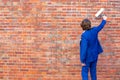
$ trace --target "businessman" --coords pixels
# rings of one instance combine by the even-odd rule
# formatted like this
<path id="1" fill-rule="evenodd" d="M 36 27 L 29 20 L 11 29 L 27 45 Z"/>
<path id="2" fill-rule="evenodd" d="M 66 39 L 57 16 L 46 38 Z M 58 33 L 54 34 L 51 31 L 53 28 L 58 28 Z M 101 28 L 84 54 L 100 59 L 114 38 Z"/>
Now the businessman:
<path id="1" fill-rule="evenodd" d="M 96 69 L 98 57 L 99 54 L 103 52 L 103 50 L 98 39 L 98 33 L 102 30 L 106 23 L 107 18 L 106 16 L 102 16 L 102 21 L 99 26 L 93 27 L 91 29 L 91 21 L 88 19 L 84 19 L 81 23 L 81 27 L 83 30 L 84 31 L 81 36 L 80 45 L 80 59 L 82 67 L 82 73 L 81 71 L 82 79 L 83 80 L 89 80 L 88 77 L 88 73 L 90 70 L 91 80 L 97 80 Z"/>

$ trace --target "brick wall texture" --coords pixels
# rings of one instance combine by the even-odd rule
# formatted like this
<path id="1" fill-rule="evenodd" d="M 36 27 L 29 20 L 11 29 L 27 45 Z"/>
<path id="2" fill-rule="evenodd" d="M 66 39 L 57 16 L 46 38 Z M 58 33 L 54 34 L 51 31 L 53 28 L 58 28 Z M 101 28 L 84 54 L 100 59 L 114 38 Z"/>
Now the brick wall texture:
<path id="1" fill-rule="evenodd" d="M 102 19 L 95 19 L 95 13 L 101 8 L 106 8 L 104 13 L 108 16 L 108 20 L 106 25 L 104 29 L 100 32 L 99 37 L 101 44 L 103 45 L 104 51 L 99 57 L 97 68 L 97 72 L 98 80 L 120 80 L 120 0 L 0 0 L 0 80 L 81 80 L 81 68 L 79 50 L 79 45 L 80 37 L 82 30 L 80 26 L 80 22 L 85 18 L 89 18 L 92 22 L 92 26 L 99 25 Z"/>

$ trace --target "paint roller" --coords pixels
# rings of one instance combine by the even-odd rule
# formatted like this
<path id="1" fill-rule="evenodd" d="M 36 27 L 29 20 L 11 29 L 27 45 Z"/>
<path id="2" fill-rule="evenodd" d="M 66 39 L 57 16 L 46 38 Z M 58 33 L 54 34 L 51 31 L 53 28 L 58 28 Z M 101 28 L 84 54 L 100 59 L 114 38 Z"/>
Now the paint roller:
<path id="1" fill-rule="evenodd" d="M 99 17 L 103 16 L 102 13 L 102 12 L 106 9 L 102 8 L 95 14 L 95 17 Z"/>

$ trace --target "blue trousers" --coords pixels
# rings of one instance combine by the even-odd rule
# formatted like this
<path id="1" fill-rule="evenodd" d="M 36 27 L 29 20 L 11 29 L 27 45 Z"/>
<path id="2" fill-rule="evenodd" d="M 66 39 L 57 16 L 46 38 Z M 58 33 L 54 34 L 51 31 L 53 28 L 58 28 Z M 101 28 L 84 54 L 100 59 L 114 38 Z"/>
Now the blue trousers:
<path id="1" fill-rule="evenodd" d="M 82 80 L 89 80 L 88 77 L 88 73 L 90 69 L 90 72 L 91 80 L 97 80 L 96 68 L 97 64 L 97 60 L 96 60 L 92 62 L 88 62 L 84 63 L 87 65 L 83 66 L 82 65 L 82 70 L 81 74 L 82 76 Z"/>

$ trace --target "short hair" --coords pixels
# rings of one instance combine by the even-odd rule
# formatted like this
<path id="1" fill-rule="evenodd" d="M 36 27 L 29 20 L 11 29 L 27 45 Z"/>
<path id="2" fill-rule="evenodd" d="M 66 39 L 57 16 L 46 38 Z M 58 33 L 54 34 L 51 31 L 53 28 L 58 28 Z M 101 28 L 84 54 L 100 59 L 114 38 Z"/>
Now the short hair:
<path id="1" fill-rule="evenodd" d="M 81 26 L 83 30 L 87 30 L 91 29 L 91 21 L 88 19 L 84 19 L 81 24 Z"/>

